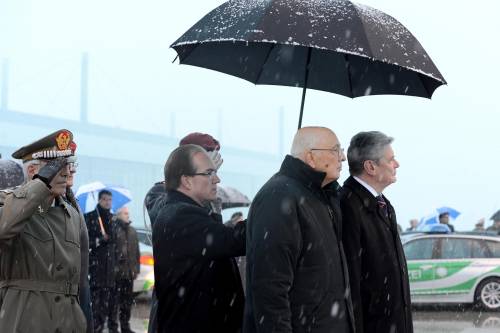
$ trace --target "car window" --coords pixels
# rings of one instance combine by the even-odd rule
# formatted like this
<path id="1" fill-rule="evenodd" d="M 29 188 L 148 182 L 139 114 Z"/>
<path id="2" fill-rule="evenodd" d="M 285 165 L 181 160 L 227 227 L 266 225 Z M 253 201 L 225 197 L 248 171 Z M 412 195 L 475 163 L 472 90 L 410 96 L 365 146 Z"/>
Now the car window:
<path id="1" fill-rule="evenodd" d="M 151 246 L 152 246 L 151 235 L 150 237 L 148 233 L 145 232 L 139 231 L 138 230 L 137 234 L 139 242 L 146 245 Z"/>
<path id="2" fill-rule="evenodd" d="M 441 255 L 441 259 L 458 259 L 471 258 L 472 252 L 472 246 L 471 241 L 467 239 L 455 238 L 443 238 L 442 241 Z"/>
<path id="3" fill-rule="evenodd" d="M 487 245 L 493 258 L 500 258 L 500 242 L 494 241 L 486 241 Z"/>
<path id="4" fill-rule="evenodd" d="M 472 239 L 468 241 L 471 243 L 471 250 L 472 252 L 471 257 L 474 258 L 487 258 L 489 257 L 489 253 L 488 248 L 483 240 L 476 239 Z"/>
<path id="5" fill-rule="evenodd" d="M 435 244 L 437 244 L 436 240 L 431 238 L 425 238 L 423 239 L 419 239 L 410 241 L 404 245 L 404 250 L 407 260 L 421 260 L 432 259 L 433 255 L 433 249 L 435 248 Z"/>

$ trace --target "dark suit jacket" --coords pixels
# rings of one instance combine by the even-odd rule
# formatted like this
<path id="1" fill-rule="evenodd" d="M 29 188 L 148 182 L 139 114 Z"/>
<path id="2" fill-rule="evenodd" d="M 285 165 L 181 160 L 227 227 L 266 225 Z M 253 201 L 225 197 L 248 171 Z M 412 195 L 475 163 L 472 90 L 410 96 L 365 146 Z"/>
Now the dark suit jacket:
<path id="1" fill-rule="evenodd" d="M 377 200 L 368 190 L 351 176 L 346 181 L 341 191 L 341 205 L 343 225 L 343 239 L 349 270 L 351 292 L 357 333 L 404 333 L 413 332 L 409 286 L 406 262 L 398 232 L 395 211 L 386 197 L 389 218 L 385 217 L 378 205 Z"/>

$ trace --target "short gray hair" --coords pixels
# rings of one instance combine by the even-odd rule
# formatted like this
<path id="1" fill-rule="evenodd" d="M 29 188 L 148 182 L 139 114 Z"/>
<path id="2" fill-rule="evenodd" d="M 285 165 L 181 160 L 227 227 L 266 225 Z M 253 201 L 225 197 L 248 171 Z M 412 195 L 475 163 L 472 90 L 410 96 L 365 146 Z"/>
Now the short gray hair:
<path id="1" fill-rule="evenodd" d="M 348 162 L 350 174 L 355 176 L 361 174 L 364 169 L 364 161 L 371 160 L 377 162 L 383 157 L 384 149 L 393 142 L 393 138 L 388 136 L 381 132 L 377 131 L 371 131 L 367 132 L 361 132 L 355 135 L 351 140 L 347 153 Z"/>

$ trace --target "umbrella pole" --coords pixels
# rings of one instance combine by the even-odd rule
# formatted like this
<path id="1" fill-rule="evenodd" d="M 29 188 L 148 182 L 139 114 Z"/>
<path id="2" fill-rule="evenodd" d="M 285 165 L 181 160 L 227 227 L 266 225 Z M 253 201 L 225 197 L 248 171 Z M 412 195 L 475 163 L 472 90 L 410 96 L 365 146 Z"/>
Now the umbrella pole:
<path id="1" fill-rule="evenodd" d="M 309 47 L 308 50 L 306 66 L 305 78 L 304 83 L 302 95 L 301 106 L 300 112 L 298 125 L 298 129 L 302 128 L 301 127 L 303 115 L 303 111 L 305 102 L 305 98 L 309 73 L 310 60 L 311 56 L 312 48 Z"/>

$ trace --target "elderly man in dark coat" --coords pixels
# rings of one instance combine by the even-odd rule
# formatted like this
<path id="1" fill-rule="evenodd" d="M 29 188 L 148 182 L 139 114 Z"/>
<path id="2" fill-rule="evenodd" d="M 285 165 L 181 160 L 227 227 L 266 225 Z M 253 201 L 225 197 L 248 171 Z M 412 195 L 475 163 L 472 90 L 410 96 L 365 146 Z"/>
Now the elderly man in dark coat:
<path id="1" fill-rule="evenodd" d="M 238 269 L 233 257 L 245 255 L 245 223 L 239 223 L 234 229 L 222 225 L 222 217 L 206 208 L 206 204 L 216 198 L 216 185 L 220 180 L 217 175 L 216 166 L 202 147 L 189 144 L 177 148 L 170 155 L 165 166 L 165 183 L 167 194 L 164 206 L 160 208 L 157 218 L 153 225 L 153 241 L 155 284 L 158 301 L 158 332 L 163 333 L 218 332 L 231 333 L 240 331 L 243 316 L 244 296 Z"/>
<path id="2" fill-rule="evenodd" d="M 245 312 L 244 332 L 294 332 L 335 333 L 353 332 L 352 317 L 352 307 L 349 295 L 348 276 L 341 240 L 341 214 L 336 197 L 337 183 L 345 156 L 336 135 L 330 129 L 319 127 L 307 127 L 299 130 L 295 136 L 290 155 L 286 156 L 279 171 L 266 183 L 253 200 L 248 219 L 247 244 L 247 298 Z"/>
<path id="3" fill-rule="evenodd" d="M 348 261 L 352 299 L 354 308 L 356 333 L 413 333 L 410 298 L 410 293 L 406 262 L 397 228 L 396 214 L 392 205 L 382 193 L 385 188 L 396 181 L 396 170 L 399 166 L 391 146 L 393 139 L 380 132 L 361 132 L 352 138 L 347 154 L 350 173 L 351 175 L 345 182 L 341 192 L 341 205 L 343 221 L 343 241 Z"/>

